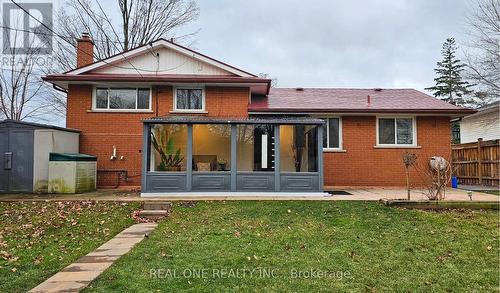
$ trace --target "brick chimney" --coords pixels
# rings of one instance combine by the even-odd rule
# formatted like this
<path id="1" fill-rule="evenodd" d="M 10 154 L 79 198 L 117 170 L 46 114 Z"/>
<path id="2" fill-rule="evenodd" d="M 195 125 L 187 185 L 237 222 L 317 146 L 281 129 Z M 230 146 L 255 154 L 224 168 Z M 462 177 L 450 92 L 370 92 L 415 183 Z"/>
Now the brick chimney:
<path id="1" fill-rule="evenodd" d="M 88 33 L 84 32 L 79 40 L 78 38 L 77 41 L 77 68 L 79 68 L 92 63 L 94 62 L 93 55 L 94 44 L 90 37 Z"/>

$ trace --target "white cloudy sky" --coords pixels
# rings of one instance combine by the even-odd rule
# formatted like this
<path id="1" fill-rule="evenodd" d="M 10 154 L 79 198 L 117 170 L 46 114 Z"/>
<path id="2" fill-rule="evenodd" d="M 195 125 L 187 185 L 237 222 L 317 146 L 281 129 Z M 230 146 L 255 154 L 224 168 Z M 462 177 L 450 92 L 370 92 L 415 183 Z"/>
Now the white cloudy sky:
<path id="1" fill-rule="evenodd" d="M 410 87 L 422 90 L 433 83 L 435 63 L 440 59 L 441 45 L 447 37 L 454 36 L 459 43 L 464 41 L 465 17 L 474 0 L 337 0 L 333 1 L 267 0 L 199 0 L 200 18 L 182 31 L 200 30 L 195 39 L 194 47 L 201 52 L 254 73 L 265 72 L 278 79 L 278 87 Z"/>

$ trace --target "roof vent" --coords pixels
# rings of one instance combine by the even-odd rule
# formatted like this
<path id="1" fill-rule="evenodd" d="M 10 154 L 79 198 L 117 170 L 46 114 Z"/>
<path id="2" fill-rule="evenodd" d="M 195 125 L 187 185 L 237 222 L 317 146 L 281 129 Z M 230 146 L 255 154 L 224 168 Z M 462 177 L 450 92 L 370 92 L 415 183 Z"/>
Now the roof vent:
<path id="1" fill-rule="evenodd" d="M 302 91 L 305 89 L 301 87 L 297 87 L 296 90 L 297 91 Z"/>
<path id="2" fill-rule="evenodd" d="M 374 88 L 374 91 L 378 92 L 382 91 L 382 88 Z"/>

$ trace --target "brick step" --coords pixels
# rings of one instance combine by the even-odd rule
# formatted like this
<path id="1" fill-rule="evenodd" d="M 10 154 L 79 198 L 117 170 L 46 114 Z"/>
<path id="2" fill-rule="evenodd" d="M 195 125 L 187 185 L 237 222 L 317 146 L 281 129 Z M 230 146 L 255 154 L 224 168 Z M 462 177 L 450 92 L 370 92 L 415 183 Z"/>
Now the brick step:
<path id="1" fill-rule="evenodd" d="M 165 217 L 168 216 L 169 212 L 169 210 L 142 210 L 139 212 L 139 216 L 144 218 L 151 219 L 160 219 Z"/>
<path id="2" fill-rule="evenodd" d="M 172 203 L 170 202 L 144 202 L 143 207 L 144 210 L 163 210 L 170 211 L 172 206 Z"/>

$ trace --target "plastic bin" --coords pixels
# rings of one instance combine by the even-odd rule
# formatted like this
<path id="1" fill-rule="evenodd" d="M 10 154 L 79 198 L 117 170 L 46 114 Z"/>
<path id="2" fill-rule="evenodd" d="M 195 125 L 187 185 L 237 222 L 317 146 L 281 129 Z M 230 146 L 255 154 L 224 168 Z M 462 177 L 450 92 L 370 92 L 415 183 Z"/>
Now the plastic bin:
<path id="1" fill-rule="evenodd" d="M 97 167 L 96 164 L 97 159 L 96 157 L 84 154 L 62 153 L 50 153 L 49 158 L 49 176 L 48 189 L 49 193 L 79 193 L 88 192 L 96 190 Z"/>

